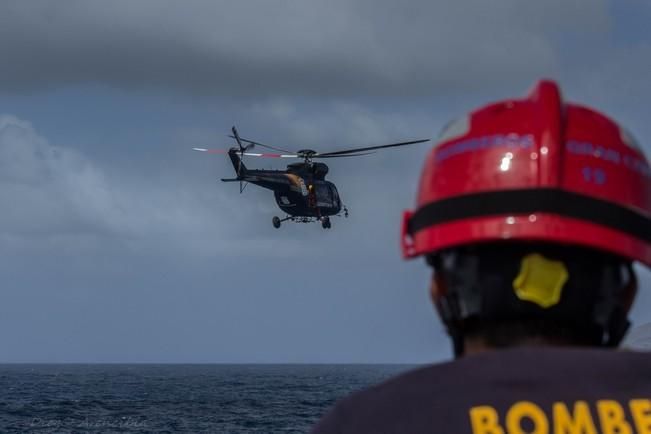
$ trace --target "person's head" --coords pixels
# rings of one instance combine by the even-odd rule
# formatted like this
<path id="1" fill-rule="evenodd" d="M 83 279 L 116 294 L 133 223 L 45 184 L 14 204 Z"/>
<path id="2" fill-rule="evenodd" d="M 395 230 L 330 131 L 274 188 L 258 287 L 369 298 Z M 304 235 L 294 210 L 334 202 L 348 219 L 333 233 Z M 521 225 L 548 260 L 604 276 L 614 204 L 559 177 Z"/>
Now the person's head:
<path id="1" fill-rule="evenodd" d="M 630 134 L 612 120 L 592 109 L 564 102 L 555 83 L 542 80 L 525 99 L 504 101 L 486 106 L 447 126 L 426 161 L 421 177 L 416 211 L 405 213 L 403 224 L 403 252 L 406 257 L 424 256 L 434 270 L 431 287 L 432 299 L 453 341 L 456 355 L 482 348 L 494 348 L 536 343 L 570 345 L 617 346 L 628 328 L 628 313 L 638 284 L 631 264 L 636 260 L 651 267 L 651 169 L 641 150 Z"/>

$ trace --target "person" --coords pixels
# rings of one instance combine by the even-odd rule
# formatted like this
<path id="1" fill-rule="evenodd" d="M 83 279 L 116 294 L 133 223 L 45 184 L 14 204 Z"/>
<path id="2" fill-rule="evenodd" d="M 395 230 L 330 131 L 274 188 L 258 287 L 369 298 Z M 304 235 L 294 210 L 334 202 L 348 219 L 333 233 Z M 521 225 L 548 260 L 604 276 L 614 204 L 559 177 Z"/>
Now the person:
<path id="1" fill-rule="evenodd" d="M 424 163 L 415 212 L 404 212 L 402 246 L 404 257 L 424 257 L 433 270 L 430 293 L 433 303 L 450 337 L 456 360 L 414 370 L 340 400 L 313 428 L 313 433 L 416 433 L 535 434 L 651 433 L 651 354 L 615 350 L 629 326 L 628 314 L 638 286 L 633 262 L 651 266 L 651 169 L 634 137 L 614 121 L 595 110 L 563 100 L 557 83 L 542 79 L 525 98 L 502 101 L 483 107 L 448 125 Z"/>

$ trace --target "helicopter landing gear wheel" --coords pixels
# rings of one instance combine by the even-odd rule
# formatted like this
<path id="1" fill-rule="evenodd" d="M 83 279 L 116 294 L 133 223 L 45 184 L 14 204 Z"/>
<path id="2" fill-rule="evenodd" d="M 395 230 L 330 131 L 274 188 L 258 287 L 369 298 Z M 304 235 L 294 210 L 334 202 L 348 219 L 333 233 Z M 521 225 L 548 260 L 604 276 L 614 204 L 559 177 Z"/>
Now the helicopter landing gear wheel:
<path id="1" fill-rule="evenodd" d="M 275 216 L 274 216 L 272 220 L 272 222 L 273 226 L 277 229 L 280 228 L 281 224 L 281 221 L 279 217 Z"/>
<path id="2" fill-rule="evenodd" d="M 329 217 L 324 217 L 322 220 L 322 226 L 324 229 L 328 229 L 331 228 L 331 223 Z"/>

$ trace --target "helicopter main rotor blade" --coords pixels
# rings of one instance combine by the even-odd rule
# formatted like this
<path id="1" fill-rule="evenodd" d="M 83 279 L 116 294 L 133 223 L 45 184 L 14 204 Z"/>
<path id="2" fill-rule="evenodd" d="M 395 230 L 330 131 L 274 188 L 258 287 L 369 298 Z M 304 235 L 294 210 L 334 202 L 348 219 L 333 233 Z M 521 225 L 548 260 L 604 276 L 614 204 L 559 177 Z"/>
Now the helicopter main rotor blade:
<path id="1" fill-rule="evenodd" d="M 280 154 L 262 153 L 258 153 L 246 152 L 242 155 L 257 157 L 270 158 L 303 158 L 298 155 L 294 154 Z"/>
<path id="2" fill-rule="evenodd" d="M 261 153 L 247 152 L 235 151 L 236 154 L 240 155 L 257 157 L 270 158 L 303 158 L 295 154 L 281 154 Z M 191 148 L 196 151 L 203 152 L 214 154 L 227 154 L 231 151 L 228 150 L 218 149 L 194 148 Z"/>
<path id="3" fill-rule="evenodd" d="M 230 151 L 226 150 L 218 149 L 210 149 L 202 148 L 195 147 L 191 149 L 195 151 L 210 153 L 211 154 L 226 154 Z"/>
<path id="4" fill-rule="evenodd" d="M 239 139 L 243 142 L 273 150 L 289 153 L 292 152 L 287 150 L 269 145 L 254 141 L 246 139 L 239 137 Z M 227 137 L 236 138 L 237 141 L 237 139 L 234 135 L 230 135 Z"/>
<path id="5" fill-rule="evenodd" d="M 362 156 L 374 154 L 377 152 L 364 152 L 362 153 L 347 154 L 339 155 L 331 155 L 317 154 L 311 158 L 319 159 L 317 158 L 332 158 L 349 157 Z"/>
<path id="6" fill-rule="evenodd" d="M 386 148 L 404 146 L 414 144 L 421 143 L 429 141 L 429 139 L 420 139 L 422 140 L 417 140 L 390 144 L 384 145 L 356 148 L 345 150 L 330 152 L 322 153 L 318 153 L 313 156 L 319 158 L 324 157 L 337 156 L 341 156 L 349 154 L 353 154 L 362 152 L 367 151 Z"/>

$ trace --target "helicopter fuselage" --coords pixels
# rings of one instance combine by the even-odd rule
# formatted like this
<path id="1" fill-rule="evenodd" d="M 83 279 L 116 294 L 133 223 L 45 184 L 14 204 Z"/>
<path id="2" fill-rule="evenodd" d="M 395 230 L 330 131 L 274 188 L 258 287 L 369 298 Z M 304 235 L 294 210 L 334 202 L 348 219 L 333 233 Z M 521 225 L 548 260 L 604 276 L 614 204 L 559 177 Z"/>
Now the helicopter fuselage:
<path id="1" fill-rule="evenodd" d="M 278 207 L 287 214 L 294 217 L 321 218 L 339 214 L 343 207 L 336 186 L 332 182 L 325 180 L 325 176 L 328 172 L 328 165 L 318 162 L 294 163 L 287 166 L 287 170 L 269 170 L 249 169 L 244 166 L 235 150 L 229 153 L 238 178 L 223 181 L 237 181 L 250 183 L 266 189 L 272 190 Z"/>
<path id="2" fill-rule="evenodd" d="M 352 148 L 328 152 L 318 152 L 312 149 L 303 149 L 293 152 L 240 137 L 233 125 L 231 138 L 236 140 L 238 147 L 233 147 L 226 151 L 219 149 L 192 148 L 197 151 L 221 154 L 227 152 L 235 170 L 236 178 L 221 180 L 225 182 L 239 182 L 240 194 L 248 183 L 273 191 L 277 206 L 288 215 L 284 219 L 274 215 L 272 221 L 274 228 L 280 228 L 283 221 L 303 222 L 320 221 L 324 229 L 331 228 L 330 216 L 342 214 L 347 218 L 349 214 L 347 207 L 343 205 L 336 187 L 332 182 L 324 180 L 329 168 L 326 164 L 314 161 L 327 158 L 354 157 L 372 154 L 377 150 L 426 142 L 430 139 L 414 140 L 380 145 Z M 273 158 L 300 158 L 303 162 L 289 164 L 286 170 L 248 170 L 241 160 L 245 156 Z M 251 151 L 256 146 L 281 153 L 262 153 Z"/>

